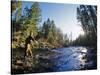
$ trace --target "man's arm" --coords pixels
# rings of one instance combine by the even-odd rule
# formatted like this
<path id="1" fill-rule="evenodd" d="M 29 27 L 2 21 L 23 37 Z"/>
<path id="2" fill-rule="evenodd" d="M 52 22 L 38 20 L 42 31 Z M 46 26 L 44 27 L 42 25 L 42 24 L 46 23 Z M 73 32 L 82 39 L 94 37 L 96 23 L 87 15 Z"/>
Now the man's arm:
<path id="1" fill-rule="evenodd" d="M 32 41 L 33 41 L 37 44 L 38 43 L 33 36 L 32 38 L 31 36 Z"/>
<path id="2" fill-rule="evenodd" d="M 35 41 L 35 38 L 33 37 L 30 38 L 32 39 L 30 40 Z"/>

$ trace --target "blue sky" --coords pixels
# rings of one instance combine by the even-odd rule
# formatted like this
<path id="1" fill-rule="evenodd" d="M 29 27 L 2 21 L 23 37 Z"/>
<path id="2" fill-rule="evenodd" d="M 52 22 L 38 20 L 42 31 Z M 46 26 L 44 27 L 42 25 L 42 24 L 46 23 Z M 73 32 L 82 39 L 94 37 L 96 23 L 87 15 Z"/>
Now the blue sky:
<path id="1" fill-rule="evenodd" d="M 47 3 L 41 2 L 39 3 L 41 11 L 42 19 L 41 26 L 45 20 L 46 21 L 49 17 L 51 20 L 54 20 L 56 26 L 62 30 L 63 34 L 65 34 L 67 33 L 69 36 L 72 31 L 72 39 L 78 38 L 77 37 L 81 34 L 83 34 L 83 32 L 82 28 L 78 25 L 77 20 L 77 10 L 76 9 L 78 5 L 72 4 L 65 4 L 51 3 Z M 32 3 L 30 2 L 24 2 L 22 6 L 25 7 L 27 6 L 30 7 Z"/>

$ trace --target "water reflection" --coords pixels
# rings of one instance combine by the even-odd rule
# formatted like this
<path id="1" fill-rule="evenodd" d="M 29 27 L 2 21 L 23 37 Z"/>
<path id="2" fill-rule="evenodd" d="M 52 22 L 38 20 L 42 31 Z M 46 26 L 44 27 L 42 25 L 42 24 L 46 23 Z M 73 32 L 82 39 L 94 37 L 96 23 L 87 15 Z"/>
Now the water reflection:
<path id="1" fill-rule="evenodd" d="M 85 63 L 86 61 L 86 57 L 87 49 L 83 47 L 70 47 L 66 48 L 58 49 L 56 50 L 62 54 L 58 55 L 59 58 L 55 58 L 56 68 L 55 66 L 55 71 L 68 71 L 75 70 L 79 70 L 83 68 L 84 68 Z"/>

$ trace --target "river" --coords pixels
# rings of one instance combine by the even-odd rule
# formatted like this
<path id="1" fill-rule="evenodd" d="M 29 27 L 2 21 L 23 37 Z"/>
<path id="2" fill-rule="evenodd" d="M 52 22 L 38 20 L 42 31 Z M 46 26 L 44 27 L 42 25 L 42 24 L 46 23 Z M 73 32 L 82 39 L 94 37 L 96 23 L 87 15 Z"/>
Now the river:
<path id="1" fill-rule="evenodd" d="M 49 49 L 40 49 L 40 51 L 36 50 L 37 51 L 38 51 L 34 56 L 33 60 L 32 61 L 33 65 L 31 67 L 27 68 L 26 69 L 26 65 L 22 66 L 19 65 L 19 66 L 15 64 L 14 67 L 16 67 L 16 66 L 20 68 L 15 69 L 15 68 L 13 69 L 12 67 L 12 73 L 23 73 L 21 74 L 26 73 L 35 73 L 50 72 L 57 72 L 68 71 L 72 71 L 87 70 L 95 69 L 97 68 L 96 64 L 93 63 L 97 61 L 94 61 L 93 59 L 96 55 L 96 53 L 92 52 L 91 48 L 84 47 L 80 46 L 82 47 L 74 47 L 70 46 L 72 47 L 67 47 L 54 49 L 50 50 L 51 49 L 47 50 Z M 31 63 L 29 60 L 29 64 Z"/>
<path id="2" fill-rule="evenodd" d="M 88 69 L 85 67 L 89 66 L 88 67 L 92 68 L 93 64 L 93 61 L 88 61 L 87 63 L 87 58 L 88 60 L 87 56 L 89 55 L 88 49 L 85 47 L 69 47 L 65 48 L 60 48 L 53 50 L 59 53 L 58 55 L 53 58 L 53 62 L 54 62 L 56 66 L 53 68 L 55 72 L 56 70 L 56 72 L 59 71 L 57 72 L 62 71 L 72 71 L 80 70 L 84 69 L 82 70 Z M 91 53 L 90 56 L 92 55 Z"/>

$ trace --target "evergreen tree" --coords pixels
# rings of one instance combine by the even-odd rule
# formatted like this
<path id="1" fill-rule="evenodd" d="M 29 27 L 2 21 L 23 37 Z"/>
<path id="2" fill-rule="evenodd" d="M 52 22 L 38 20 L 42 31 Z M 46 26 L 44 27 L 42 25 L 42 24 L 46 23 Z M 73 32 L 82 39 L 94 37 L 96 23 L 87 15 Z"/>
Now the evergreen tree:
<path id="1" fill-rule="evenodd" d="M 26 13 L 27 11 L 26 16 L 25 27 L 23 28 L 26 28 L 25 34 L 26 32 L 25 36 L 29 35 L 30 32 L 32 32 L 34 38 L 38 33 L 38 25 L 40 21 L 41 17 L 41 11 L 39 7 L 39 5 L 36 1 L 35 4 L 34 2 L 29 10 L 27 7 Z"/>
<path id="2" fill-rule="evenodd" d="M 83 29 L 85 33 L 86 38 L 84 39 L 89 40 L 84 44 L 88 44 L 88 46 L 95 46 L 96 48 L 97 42 L 97 7 L 96 6 L 86 5 L 80 5 L 77 9 L 77 18 L 79 22 L 80 22 Z M 84 41 L 83 40 L 83 42 L 84 42 Z"/>

